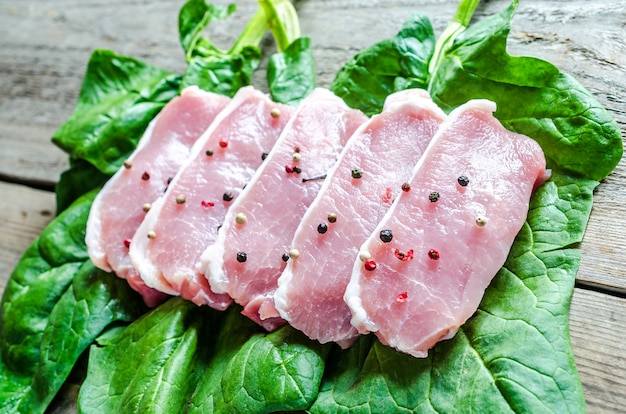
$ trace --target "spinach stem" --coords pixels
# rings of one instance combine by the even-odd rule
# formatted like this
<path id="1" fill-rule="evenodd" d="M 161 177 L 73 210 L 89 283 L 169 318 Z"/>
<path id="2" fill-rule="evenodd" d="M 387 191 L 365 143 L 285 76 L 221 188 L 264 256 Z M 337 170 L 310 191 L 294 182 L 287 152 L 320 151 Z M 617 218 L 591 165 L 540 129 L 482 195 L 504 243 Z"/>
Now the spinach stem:
<path id="1" fill-rule="evenodd" d="M 260 44 L 268 28 L 265 11 L 261 8 L 259 8 L 244 29 L 227 54 L 232 55 L 240 53 L 246 46 L 253 46 L 258 47 Z"/>
<path id="2" fill-rule="evenodd" d="M 267 24 L 275 39 L 277 44 L 278 51 L 282 52 L 296 39 L 300 36 L 300 31 L 299 20 L 295 9 L 290 0 L 257 0 L 265 13 Z"/>
<path id="3" fill-rule="evenodd" d="M 433 55 L 429 63 L 429 74 L 433 74 L 435 70 L 446 51 L 452 44 L 458 35 L 464 31 L 468 27 L 474 12 L 480 0 L 461 0 L 454 16 L 452 20 L 437 41 Z"/>

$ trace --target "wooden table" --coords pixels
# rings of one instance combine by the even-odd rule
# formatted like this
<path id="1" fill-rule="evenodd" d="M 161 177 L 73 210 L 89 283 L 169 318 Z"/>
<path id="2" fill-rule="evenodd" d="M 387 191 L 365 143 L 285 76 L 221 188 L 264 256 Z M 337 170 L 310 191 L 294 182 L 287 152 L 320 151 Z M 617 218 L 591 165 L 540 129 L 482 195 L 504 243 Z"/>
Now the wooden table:
<path id="1" fill-rule="evenodd" d="M 184 69 L 184 58 L 178 43 L 177 16 L 182 1 L 34 0 L 28 2 L 4 0 L 0 8 L 0 292 L 23 251 L 53 217 L 55 209 L 53 189 L 59 175 L 68 165 L 66 155 L 50 143 L 52 132 L 68 118 L 75 104 L 86 64 L 93 49 L 108 48 L 179 73 Z M 626 406 L 626 263 L 623 257 L 626 235 L 626 161 L 622 160 L 618 167 L 597 189 L 592 216 L 581 248 L 583 256 L 571 307 L 570 328 L 577 365 L 583 384 L 589 413 L 623 412 Z M 624 131 L 626 127 L 626 1 L 548 0 L 522 0 L 510 35 L 510 50 L 515 54 L 533 55 L 550 61 L 576 77 L 615 117 Z M 408 1 L 356 0 L 301 0 L 296 2 L 303 34 L 312 37 L 319 85 L 328 86 L 338 68 L 359 50 L 381 39 L 393 36 L 408 15 L 419 11 L 429 16 L 438 35 L 443 30 L 455 11 L 457 1 L 435 0 Z M 235 16 L 210 28 L 209 34 L 218 45 L 229 46 L 256 8 L 256 2 L 249 0 L 241 4 Z M 493 0 L 480 5 L 474 15 L 478 18 L 502 10 L 509 1 Z M 255 85 L 264 88 L 264 71 L 262 67 L 255 76 Z M 263 46 L 271 53 L 271 41 Z"/>

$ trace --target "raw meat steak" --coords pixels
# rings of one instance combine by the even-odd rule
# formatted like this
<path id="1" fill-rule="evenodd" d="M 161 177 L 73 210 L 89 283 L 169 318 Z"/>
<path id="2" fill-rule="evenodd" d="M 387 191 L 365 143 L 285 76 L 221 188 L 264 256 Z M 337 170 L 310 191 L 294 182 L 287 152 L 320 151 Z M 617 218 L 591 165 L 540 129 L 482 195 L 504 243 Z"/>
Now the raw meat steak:
<path id="1" fill-rule="evenodd" d="M 203 255 L 203 264 L 207 264 L 207 276 L 214 291 L 227 293 L 238 303 L 244 306 L 244 314 L 267 329 L 272 330 L 284 323 L 274 308 L 273 294 L 277 286 L 277 280 L 286 264 L 282 256 L 288 254 L 293 234 L 307 208 L 313 200 L 323 182 L 321 178 L 335 162 L 343 146 L 352 134 L 367 118 L 360 112 L 348 108 L 342 100 L 327 90 L 317 88 L 302 102 L 269 155 L 241 195 L 233 204 L 226 217 L 215 244 L 207 249 Z"/>
<path id="2" fill-rule="evenodd" d="M 546 179 L 546 162 L 540 146 L 530 138 L 506 130 L 491 114 L 496 108 L 493 102 L 475 99 L 454 110 L 440 128 L 416 166 L 410 182 L 411 191 L 402 193 L 361 248 L 360 257 L 367 260 L 355 260 L 353 273 L 344 297 L 353 314 L 352 323 L 362 333 L 373 331 L 383 343 L 416 357 L 425 357 L 432 346 L 440 340 L 451 338 L 457 330 L 476 310 L 489 283 L 504 263 L 514 239 L 525 221 L 532 190 Z"/>
<path id="3" fill-rule="evenodd" d="M 205 304 L 217 309 L 225 309 L 232 301 L 226 294 L 213 294 L 203 273 L 197 272 L 197 265 L 204 249 L 214 241 L 227 210 L 262 162 L 262 154 L 270 150 L 290 118 L 291 108 L 273 102 L 261 92 L 251 87 L 241 89 L 194 146 L 190 157 L 174 177 L 164 195 L 152 206 L 131 242 L 130 254 L 132 262 L 147 285 L 171 295 L 179 295 L 199 305 Z"/>
<path id="4" fill-rule="evenodd" d="M 200 90 L 196 87 L 189 87 L 165 106 L 151 123 L 139 142 L 135 151 L 116 174 L 107 182 L 94 201 L 89 217 L 86 233 L 86 242 L 89 256 L 96 266 L 106 271 L 114 271 L 119 277 L 127 279 L 130 285 L 144 297 L 144 301 L 150 306 L 154 306 L 164 299 L 165 295 L 146 286 L 133 267 L 128 254 L 130 241 L 145 215 L 145 209 L 162 194 L 167 184 L 168 177 L 173 177 L 182 163 L 188 158 L 193 143 L 209 126 L 215 117 L 228 103 L 229 98 Z"/>
<path id="5" fill-rule="evenodd" d="M 353 343 L 359 333 L 350 323 L 351 313 L 343 298 L 359 248 L 371 233 L 402 189 L 402 185 L 410 179 L 414 167 L 445 116 L 442 110 L 430 100 L 429 95 L 424 90 L 413 89 L 392 94 L 387 98 L 382 112 L 360 127 L 347 143 L 338 161 L 329 173 L 318 195 L 301 220 L 291 245 L 301 253 L 297 260 L 290 260 L 278 281 L 279 287 L 274 296 L 275 305 L 281 316 L 294 327 L 322 343 L 333 341 L 345 348 Z M 357 167 L 361 172 L 361 178 L 353 178 L 352 171 Z"/>

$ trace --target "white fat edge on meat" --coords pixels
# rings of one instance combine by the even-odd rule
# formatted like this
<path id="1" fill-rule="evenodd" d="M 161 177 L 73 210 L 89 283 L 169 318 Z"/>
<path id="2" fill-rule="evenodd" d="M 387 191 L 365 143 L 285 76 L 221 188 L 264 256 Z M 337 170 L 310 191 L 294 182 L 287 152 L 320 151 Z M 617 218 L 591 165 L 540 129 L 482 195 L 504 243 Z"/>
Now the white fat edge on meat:
<path id="1" fill-rule="evenodd" d="M 214 244 L 205 249 L 201 257 L 201 263 L 198 269 L 205 269 L 205 275 L 212 290 L 217 293 L 227 293 L 232 296 L 232 290 L 229 285 L 229 280 L 224 269 L 225 241 L 229 230 L 235 221 L 235 216 L 239 211 L 239 207 L 245 200 L 247 195 L 263 175 L 265 170 L 271 166 L 275 151 L 270 150 L 267 157 L 259 167 L 239 195 L 233 202 L 228 210 L 223 224 L 220 228 Z M 328 89 L 322 88 L 315 88 L 300 104 L 296 110 L 292 115 L 274 144 L 275 149 L 280 147 L 289 136 L 288 132 L 296 121 L 300 112 L 306 107 L 308 101 L 314 98 L 317 99 L 324 98 L 325 100 L 334 102 L 340 99 Z"/>
<path id="2" fill-rule="evenodd" d="M 176 191 L 176 184 L 185 171 L 189 167 L 205 148 L 207 142 L 221 123 L 235 110 L 240 106 L 241 102 L 245 100 L 245 95 L 256 93 L 260 93 L 251 86 L 246 86 L 241 89 L 216 116 L 213 121 L 201 136 L 194 142 L 187 159 L 180 167 L 168 185 L 166 191 L 156 200 L 152 203 L 150 208 L 131 240 L 129 252 L 131 262 L 146 285 L 167 294 L 177 295 L 181 293 L 171 287 L 158 267 L 149 258 L 149 238 L 145 236 L 155 225 L 159 221 L 161 211 L 166 201 L 172 192 Z"/>
<path id="3" fill-rule="evenodd" d="M 205 275 L 213 292 L 220 294 L 227 293 L 228 287 L 228 280 L 223 269 L 224 267 L 224 262 L 223 258 L 224 254 L 224 250 L 225 234 L 224 225 L 222 225 L 219 230 L 214 244 L 206 248 L 202 254 L 197 270 Z M 231 219 L 228 214 L 231 210 L 229 207 L 225 220 Z"/>
<path id="4" fill-rule="evenodd" d="M 103 245 L 102 235 L 104 230 L 103 229 L 101 216 L 106 213 L 102 207 L 103 200 L 107 197 L 111 188 L 115 186 L 120 179 L 127 167 L 122 165 L 118 170 L 104 185 L 94 200 L 90 209 L 87 222 L 85 240 L 88 255 L 95 266 L 105 271 L 110 272 L 113 270 L 109 264 L 107 252 L 107 246 Z M 160 115 L 160 112 L 150 122 L 144 133 L 138 142 L 136 148 L 126 161 L 132 162 L 136 155 L 146 146 L 150 139 Z"/>
<path id="5" fill-rule="evenodd" d="M 352 274 L 344 295 L 344 300 L 350 308 L 352 315 L 351 323 L 360 333 L 375 332 L 379 331 L 376 324 L 370 319 L 361 299 L 360 294 L 361 290 L 360 281 L 363 276 L 364 268 L 363 262 L 358 256 L 355 260 Z M 464 113 L 469 109 L 478 109 L 493 114 L 496 110 L 496 103 L 485 99 L 476 99 L 469 101 L 453 110 L 439 127 L 434 136 L 429 143 L 422 156 L 414 167 L 409 181 L 413 182 L 416 174 L 421 169 L 424 162 L 429 156 L 437 142 L 446 130 Z M 366 254 L 369 250 L 368 246 L 375 244 L 377 242 L 380 231 L 384 229 L 390 217 L 394 215 L 396 209 L 401 202 L 403 198 L 409 196 L 402 192 L 398 196 L 396 200 L 387 211 L 369 237 L 361 246 L 359 250 L 359 255 Z"/>

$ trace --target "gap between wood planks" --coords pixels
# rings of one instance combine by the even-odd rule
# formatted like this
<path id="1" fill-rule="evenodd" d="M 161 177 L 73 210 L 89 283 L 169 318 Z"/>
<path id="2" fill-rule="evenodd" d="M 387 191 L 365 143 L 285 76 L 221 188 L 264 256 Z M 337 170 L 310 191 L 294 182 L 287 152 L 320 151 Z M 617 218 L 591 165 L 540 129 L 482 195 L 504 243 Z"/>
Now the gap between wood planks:
<path id="1" fill-rule="evenodd" d="M 0 172 L 0 182 L 12 184 L 22 185 L 30 188 L 38 190 L 42 190 L 51 192 L 55 192 L 56 182 L 54 181 L 49 181 L 45 180 L 35 179 L 22 178 L 6 174 Z"/>
<path id="2" fill-rule="evenodd" d="M 582 290 L 591 291 L 604 294 L 615 297 L 622 298 L 626 299 L 626 290 L 621 288 L 593 282 L 576 279 L 575 284 L 575 288 Z"/>

